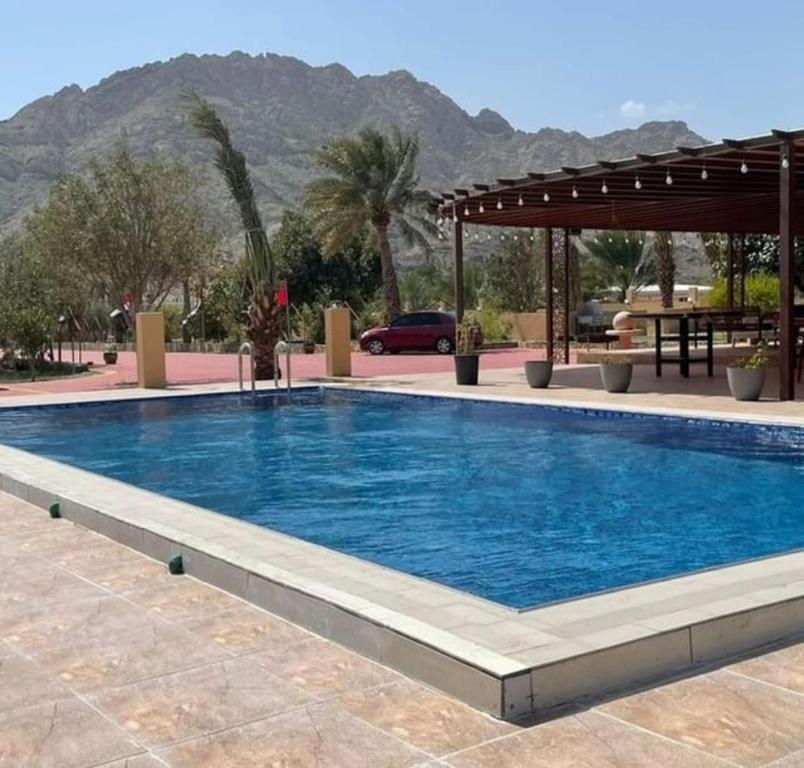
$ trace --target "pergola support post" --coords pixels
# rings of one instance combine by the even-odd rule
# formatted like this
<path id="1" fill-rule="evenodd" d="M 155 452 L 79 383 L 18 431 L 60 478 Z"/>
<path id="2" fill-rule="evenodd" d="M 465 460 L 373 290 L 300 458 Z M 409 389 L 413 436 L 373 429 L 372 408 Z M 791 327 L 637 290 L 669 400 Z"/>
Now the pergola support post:
<path id="1" fill-rule="evenodd" d="M 544 239 L 544 265 L 545 287 L 545 300 L 546 316 L 545 321 L 546 349 L 547 359 L 552 360 L 554 356 L 554 339 L 553 316 L 554 312 L 553 289 L 553 233 L 552 228 L 545 228 Z"/>
<path id="2" fill-rule="evenodd" d="M 454 221 L 454 281 L 455 303 L 455 312 L 457 324 L 462 321 L 464 313 L 464 289 L 463 266 L 463 226 L 461 220 Z"/>
<path id="3" fill-rule="evenodd" d="M 571 235 L 569 229 L 565 229 L 564 233 L 563 254 L 563 302 L 564 306 L 563 325 L 563 345 L 564 349 L 563 362 L 568 365 L 570 361 L 570 321 L 571 317 L 570 300 L 570 292 L 571 270 L 570 256 L 571 244 L 570 239 Z"/>
<path id="4" fill-rule="evenodd" d="M 740 234 L 739 238 L 740 266 L 740 307 L 743 311 L 746 306 L 746 279 L 747 273 L 746 250 L 746 243 L 745 234 Z"/>
<path id="5" fill-rule="evenodd" d="M 795 399 L 794 355 L 796 347 L 794 296 L 795 260 L 794 256 L 795 248 L 794 214 L 795 210 L 795 169 L 796 159 L 795 148 L 789 140 L 780 146 L 779 169 L 779 238 L 780 260 L 780 323 L 779 398 L 784 401 Z"/>
<path id="6" fill-rule="evenodd" d="M 727 259 L 726 272 L 727 294 L 727 309 L 734 309 L 734 298 L 735 294 L 734 289 L 735 265 L 734 254 L 734 235 L 730 231 L 727 236 Z"/>

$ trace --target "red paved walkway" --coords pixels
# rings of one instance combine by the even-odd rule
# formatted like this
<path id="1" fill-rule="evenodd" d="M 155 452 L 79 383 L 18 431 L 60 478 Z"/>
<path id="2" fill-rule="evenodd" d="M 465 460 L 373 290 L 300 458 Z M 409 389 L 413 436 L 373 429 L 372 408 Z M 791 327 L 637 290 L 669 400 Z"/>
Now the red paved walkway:
<path id="1" fill-rule="evenodd" d="M 107 366 L 102 363 L 102 352 L 84 352 L 84 359 L 95 362 L 94 374 L 59 380 L 0 385 L 0 395 L 66 392 L 106 389 L 133 385 L 136 381 L 136 355 L 132 352 L 120 352 L 117 365 Z M 169 353 L 167 357 L 167 372 L 169 384 L 233 382 L 237 380 L 237 355 L 189 353 Z M 446 372 L 452 369 L 452 357 L 436 355 L 389 355 L 374 357 L 364 353 L 355 353 L 352 360 L 353 376 L 359 378 L 405 374 Z M 520 367 L 525 360 L 543 358 L 544 350 L 513 349 L 483 353 L 481 365 L 482 369 L 494 369 Z M 312 355 L 294 355 L 292 359 L 293 380 L 319 378 L 325 376 L 325 362 L 323 352 Z"/>

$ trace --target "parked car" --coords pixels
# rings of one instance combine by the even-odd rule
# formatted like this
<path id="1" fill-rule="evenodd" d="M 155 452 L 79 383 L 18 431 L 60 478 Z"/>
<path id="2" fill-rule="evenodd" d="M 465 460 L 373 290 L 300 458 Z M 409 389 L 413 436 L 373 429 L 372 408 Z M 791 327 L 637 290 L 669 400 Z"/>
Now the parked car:
<path id="1" fill-rule="evenodd" d="M 405 351 L 433 351 L 443 354 L 451 354 L 455 347 L 456 324 L 454 315 L 445 312 L 435 311 L 421 311 L 400 315 L 386 327 L 371 328 L 360 336 L 360 349 L 374 355 L 379 355 L 385 352 L 395 353 Z"/>

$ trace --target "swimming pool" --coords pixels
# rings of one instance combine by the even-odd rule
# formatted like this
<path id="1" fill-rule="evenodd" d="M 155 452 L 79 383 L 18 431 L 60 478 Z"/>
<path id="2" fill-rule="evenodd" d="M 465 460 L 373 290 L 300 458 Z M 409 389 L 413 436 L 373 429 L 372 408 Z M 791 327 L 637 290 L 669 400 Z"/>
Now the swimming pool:
<path id="1" fill-rule="evenodd" d="M 51 406 L 0 410 L 0 442 L 466 591 L 511 607 L 521 608 L 804 547 L 804 429 L 596 411 L 327 389 L 298 393 L 289 407 L 282 396 L 210 395 L 70 406 Z"/>

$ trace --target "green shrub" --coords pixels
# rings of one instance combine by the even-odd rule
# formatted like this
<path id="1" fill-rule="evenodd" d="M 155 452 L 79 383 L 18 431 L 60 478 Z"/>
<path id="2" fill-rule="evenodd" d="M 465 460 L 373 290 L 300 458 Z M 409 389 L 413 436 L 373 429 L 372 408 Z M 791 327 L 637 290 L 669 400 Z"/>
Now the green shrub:
<path id="1" fill-rule="evenodd" d="M 770 313 L 778 310 L 779 304 L 780 282 L 777 276 L 767 273 L 757 273 L 746 277 L 746 306 L 758 306 L 763 313 Z M 727 288 L 726 279 L 719 278 L 714 281 L 713 289 L 710 293 L 708 299 L 709 306 L 717 308 L 725 308 L 727 304 Z M 739 291 L 735 288 L 735 304 L 739 301 Z"/>
<path id="2" fill-rule="evenodd" d="M 479 324 L 482 330 L 484 340 L 488 342 L 501 341 L 506 341 L 511 339 L 512 323 L 502 317 L 500 313 L 491 307 L 478 310 L 473 310 L 466 313 L 471 319 Z"/>
<path id="3" fill-rule="evenodd" d="M 182 335 L 182 310 L 180 306 L 175 304 L 164 304 L 161 309 L 164 317 L 164 323 L 165 341 L 170 342 L 176 339 L 181 339 Z"/>

